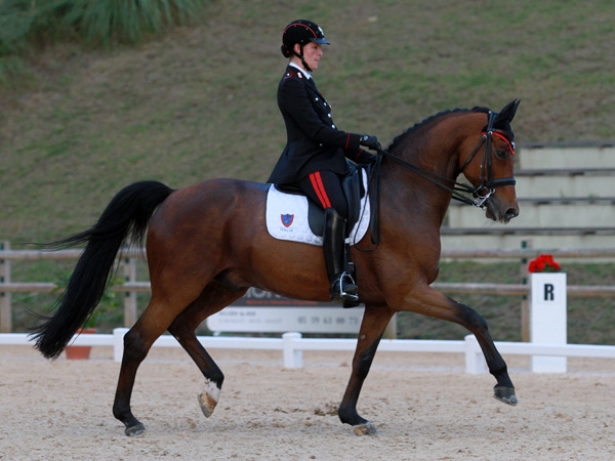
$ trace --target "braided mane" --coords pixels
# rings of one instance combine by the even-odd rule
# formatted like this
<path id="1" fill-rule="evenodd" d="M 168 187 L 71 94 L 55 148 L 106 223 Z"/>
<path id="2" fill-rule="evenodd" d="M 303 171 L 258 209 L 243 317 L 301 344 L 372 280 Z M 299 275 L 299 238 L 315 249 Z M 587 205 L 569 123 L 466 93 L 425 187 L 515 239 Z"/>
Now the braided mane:
<path id="1" fill-rule="evenodd" d="M 402 141 L 409 136 L 419 128 L 443 116 L 450 114 L 462 112 L 478 112 L 489 113 L 491 109 L 484 107 L 480 106 L 476 106 L 471 109 L 465 109 L 457 108 L 455 109 L 442 111 L 434 115 L 428 117 L 422 121 L 409 128 L 401 134 L 395 137 L 393 141 L 390 145 L 388 149 L 390 151 L 398 144 Z"/>

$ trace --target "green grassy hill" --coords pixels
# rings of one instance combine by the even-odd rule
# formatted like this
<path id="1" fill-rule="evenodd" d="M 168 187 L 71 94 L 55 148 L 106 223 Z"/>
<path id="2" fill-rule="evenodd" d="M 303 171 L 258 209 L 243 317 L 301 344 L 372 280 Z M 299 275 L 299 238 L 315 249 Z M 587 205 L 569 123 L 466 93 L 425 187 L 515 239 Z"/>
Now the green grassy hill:
<path id="1" fill-rule="evenodd" d="M 27 242 L 59 238 L 91 224 L 118 189 L 138 179 L 155 178 L 178 188 L 217 175 L 265 181 L 284 144 L 285 133 L 275 100 L 276 85 L 286 64 L 278 48 L 283 27 L 293 18 L 308 17 L 322 25 L 331 43 L 316 75 L 319 86 L 333 104 L 336 123 L 344 130 L 376 134 L 385 145 L 407 127 L 443 109 L 484 105 L 498 110 L 513 97 L 523 100 L 515 124 L 519 141 L 569 141 L 615 139 L 614 22 L 615 5 L 607 0 L 582 3 L 561 0 L 503 2 L 392 1 L 288 2 L 228 0 L 212 3 L 199 26 L 179 29 L 137 47 L 86 51 L 74 45 L 53 46 L 33 61 L 32 70 L 39 81 L 33 88 L 4 91 L 0 100 L 1 198 L 0 239 L 10 239 L 16 248 Z"/>
<path id="2" fill-rule="evenodd" d="M 352 0 L 341 2 L 312 1 L 220 0 L 211 3 L 198 26 L 182 28 L 136 47 L 118 47 L 107 50 L 86 50 L 74 44 L 55 45 L 32 59 L 30 67 L 35 79 L 27 79 L 21 88 L 0 91 L 0 240 L 10 240 L 14 249 L 29 243 L 59 239 L 93 224 L 118 189 L 139 179 L 158 179 L 176 188 L 220 176 L 265 181 L 285 144 L 285 131 L 276 103 L 276 86 L 286 64 L 279 50 L 282 28 L 292 19 L 307 18 L 320 23 L 331 43 L 314 78 L 333 106 L 336 124 L 344 130 L 377 135 L 385 146 L 408 127 L 444 109 L 482 105 L 498 110 L 515 97 L 523 100 L 514 123 L 519 142 L 615 140 L 615 53 L 615 4 L 610 0 L 578 2 L 569 0 L 465 1 Z M 611 299 L 590 300 L 578 299 L 571 303 L 570 342 L 611 342 L 615 311 Z M 490 322 L 497 339 L 519 340 L 520 325 L 519 298 L 476 296 L 458 298 L 479 310 Z M 481 265 L 443 265 L 440 281 L 484 281 L 518 283 L 518 265 L 495 269 Z M 460 338 L 466 333 L 456 326 L 406 313 L 399 318 L 403 337 Z M 573 266 L 569 271 L 570 284 L 613 283 L 613 265 Z M 15 280 L 53 281 L 40 274 L 65 271 L 41 263 L 30 269 L 15 263 Z M 41 312 L 41 295 L 14 295 L 16 317 L 30 307 Z M 20 317 L 16 321 L 24 328 L 33 319 Z"/>

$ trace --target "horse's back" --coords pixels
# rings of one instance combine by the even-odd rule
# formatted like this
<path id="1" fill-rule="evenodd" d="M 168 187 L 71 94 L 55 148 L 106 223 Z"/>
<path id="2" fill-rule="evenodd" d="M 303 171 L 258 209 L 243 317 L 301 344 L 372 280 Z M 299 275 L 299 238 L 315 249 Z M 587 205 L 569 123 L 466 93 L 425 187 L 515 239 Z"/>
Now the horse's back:
<path id="1" fill-rule="evenodd" d="M 227 178 L 217 178 L 204 181 L 176 190 L 169 197 L 161 206 L 158 214 L 167 219 L 174 217 L 178 219 L 185 219 L 187 215 L 196 218 L 205 213 L 215 213 L 218 217 L 239 212 L 238 208 L 253 207 L 262 204 L 264 208 L 266 192 L 269 185 L 261 183 Z"/>
<path id="2" fill-rule="evenodd" d="M 177 242 L 186 245 L 195 239 L 210 241 L 224 238 L 225 234 L 250 223 L 250 226 L 264 226 L 265 202 L 268 185 L 250 181 L 222 178 L 205 181 L 176 190 L 162 203 L 151 221 L 148 236 L 148 248 L 153 241 Z"/>

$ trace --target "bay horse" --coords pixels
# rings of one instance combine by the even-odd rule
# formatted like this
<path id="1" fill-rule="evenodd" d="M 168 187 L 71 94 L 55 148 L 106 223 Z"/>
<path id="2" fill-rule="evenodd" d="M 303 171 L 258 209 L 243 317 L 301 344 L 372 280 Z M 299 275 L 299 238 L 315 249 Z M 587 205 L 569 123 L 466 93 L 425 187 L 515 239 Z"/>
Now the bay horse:
<path id="1" fill-rule="evenodd" d="M 130 401 L 137 370 L 155 340 L 166 331 L 173 335 L 197 365 L 205 379 L 205 388 L 198 398 L 203 413 L 208 418 L 216 406 L 225 376 L 198 340 L 194 331 L 206 318 L 243 296 L 251 286 L 295 299 L 329 301 L 329 289 L 322 249 L 306 244 L 274 240 L 265 227 L 265 203 L 268 184 L 230 179 L 213 179 L 176 190 L 156 181 L 137 182 L 124 188 L 113 198 L 93 228 L 56 243 L 54 248 L 87 244 L 53 315 L 33 331 L 37 347 L 46 358 L 56 358 L 94 310 L 109 283 L 117 254 L 125 241 L 140 242 L 147 232 L 146 251 L 151 283 L 151 299 L 143 314 L 124 337 L 124 350 L 112 414 L 125 425 L 126 435 L 140 435 L 146 427 L 133 416 Z M 341 422 L 352 426 L 358 435 L 375 435 L 376 427 L 357 413 L 357 401 L 385 327 L 396 312 L 410 311 L 461 324 L 477 337 L 495 383 L 494 398 L 514 406 L 518 401 L 504 361 L 495 346 L 484 319 L 471 308 L 431 288 L 438 275 L 441 246 L 440 229 L 452 196 L 459 198 L 459 189 L 471 192 L 474 198 L 461 194 L 462 198 L 486 210 L 487 218 L 505 223 L 519 214 L 513 175 L 514 135 L 510 126 L 520 101 L 514 99 L 497 114 L 485 108 L 458 109 L 434 115 L 397 136 L 387 151 L 380 151 L 377 173 L 372 178 L 372 193 L 379 192 L 379 220 L 378 245 L 365 252 L 354 246 L 351 251 L 364 310 L 350 377 L 338 411 Z M 472 185 L 455 183 L 461 172 Z M 375 232 L 371 229 L 359 244 L 366 245 Z"/>

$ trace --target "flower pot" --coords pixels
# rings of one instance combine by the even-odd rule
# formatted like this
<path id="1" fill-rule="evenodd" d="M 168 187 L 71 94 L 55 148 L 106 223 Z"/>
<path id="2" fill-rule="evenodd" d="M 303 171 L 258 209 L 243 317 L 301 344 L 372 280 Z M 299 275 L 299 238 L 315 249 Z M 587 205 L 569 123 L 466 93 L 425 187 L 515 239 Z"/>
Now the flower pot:
<path id="1" fill-rule="evenodd" d="M 85 360 L 89 359 L 91 350 L 91 346 L 67 346 L 65 350 L 67 359 L 74 360 Z M 97 330 L 94 328 L 85 328 L 78 331 L 77 334 L 95 334 Z"/>

